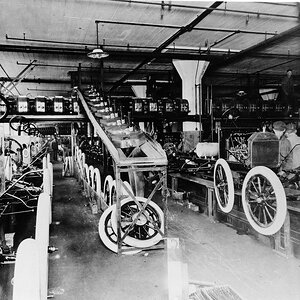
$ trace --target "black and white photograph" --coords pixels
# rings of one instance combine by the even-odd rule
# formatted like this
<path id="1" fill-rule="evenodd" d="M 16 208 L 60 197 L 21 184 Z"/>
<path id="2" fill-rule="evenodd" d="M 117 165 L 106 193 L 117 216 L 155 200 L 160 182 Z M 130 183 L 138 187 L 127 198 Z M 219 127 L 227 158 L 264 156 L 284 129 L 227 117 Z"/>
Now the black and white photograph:
<path id="1" fill-rule="evenodd" d="M 0 300 L 300 300 L 300 2 L 274 1 L 127 0 L 0 0 Z"/>

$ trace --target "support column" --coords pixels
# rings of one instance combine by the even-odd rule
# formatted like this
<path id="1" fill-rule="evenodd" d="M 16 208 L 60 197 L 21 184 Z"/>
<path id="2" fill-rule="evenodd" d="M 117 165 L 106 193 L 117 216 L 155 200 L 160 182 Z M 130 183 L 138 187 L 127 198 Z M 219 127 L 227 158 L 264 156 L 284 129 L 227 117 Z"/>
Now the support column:
<path id="1" fill-rule="evenodd" d="M 193 115 L 197 114 L 201 115 L 202 111 L 202 88 L 201 81 L 204 74 L 210 62 L 205 61 L 201 61 L 191 60 L 188 61 L 184 60 L 173 60 L 173 65 L 174 65 L 182 80 L 182 98 L 188 100 L 189 104 L 190 112 Z M 192 131 L 196 129 L 200 130 L 200 122 L 184 122 L 183 127 L 183 131 Z"/>
<path id="2" fill-rule="evenodd" d="M 146 98 L 146 93 L 147 89 L 146 85 L 132 85 L 132 89 L 136 97 L 142 98 Z M 142 130 L 145 130 L 145 126 L 143 122 L 139 122 L 139 125 Z"/>

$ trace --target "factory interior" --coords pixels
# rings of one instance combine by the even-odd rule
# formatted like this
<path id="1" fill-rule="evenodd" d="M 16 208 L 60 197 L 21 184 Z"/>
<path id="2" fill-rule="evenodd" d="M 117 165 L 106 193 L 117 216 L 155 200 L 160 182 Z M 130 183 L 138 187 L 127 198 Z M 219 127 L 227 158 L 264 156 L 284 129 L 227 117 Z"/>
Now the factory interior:
<path id="1" fill-rule="evenodd" d="M 115 300 L 119 299 L 142 300 L 292 300 L 300 298 L 300 2 L 187 1 L 127 0 L 0 0 L 0 299 L 7 300 Z"/>

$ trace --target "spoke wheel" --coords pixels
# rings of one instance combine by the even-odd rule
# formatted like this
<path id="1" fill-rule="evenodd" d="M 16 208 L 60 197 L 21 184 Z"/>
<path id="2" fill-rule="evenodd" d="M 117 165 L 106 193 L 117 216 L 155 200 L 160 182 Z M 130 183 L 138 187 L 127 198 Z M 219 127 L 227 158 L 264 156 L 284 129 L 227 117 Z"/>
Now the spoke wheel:
<path id="1" fill-rule="evenodd" d="M 162 211 L 159 206 L 152 201 L 151 200 L 141 215 L 138 218 L 137 222 L 133 226 L 124 240 L 125 243 L 131 246 L 139 248 L 150 247 L 158 243 L 162 239 L 161 235 L 157 229 L 164 233 L 164 215 Z M 121 201 L 121 233 L 123 236 L 127 229 L 137 217 L 140 210 L 135 202 L 131 198 L 127 198 Z M 117 209 L 115 208 L 112 212 L 112 226 L 115 232 L 117 232 Z M 136 197 L 137 201 L 142 205 L 148 200 L 142 197 Z"/>
<path id="2" fill-rule="evenodd" d="M 257 166 L 250 170 L 247 174 L 243 183 L 242 192 L 242 202 L 244 211 L 250 225 L 258 232 L 264 235 L 271 235 L 276 233 L 282 226 L 285 220 L 287 209 L 286 195 L 283 187 L 277 175 L 269 168 L 262 166 Z"/>
<path id="3" fill-rule="evenodd" d="M 111 206 L 112 203 L 110 201 L 111 197 L 110 199 L 110 193 L 113 182 L 113 179 L 111 175 L 107 175 L 109 176 L 106 176 L 103 187 L 103 196 L 105 204 L 108 204 L 106 205 Z"/>
<path id="4" fill-rule="evenodd" d="M 227 162 L 223 159 L 218 159 L 215 165 L 214 170 L 214 186 L 216 198 L 218 203 L 219 207 L 223 212 L 228 213 L 232 210 L 234 203 L 234 186 L 233 177 L 229 166 Z"/>
<path id="5" fill-rule="evenodd" d="M 98 228 L 99 235 L 101 240 L 106 247 L 110 250 L 116 253 L 118 252 L 117 239 L 117 237 L 112 227 L 111 222 L 111 217 L 112 211 L 115 207 L 115 205 L 112 205 L 112 206 L 106 209 L 101 216 L 99 221 Z M 133 254 L 140 252 L 140 250 L 134 250 L 130 251 L 126 251 L 126 253 Z M 123 243 L 122 248 L 124 250 L 130 248 Z"/>

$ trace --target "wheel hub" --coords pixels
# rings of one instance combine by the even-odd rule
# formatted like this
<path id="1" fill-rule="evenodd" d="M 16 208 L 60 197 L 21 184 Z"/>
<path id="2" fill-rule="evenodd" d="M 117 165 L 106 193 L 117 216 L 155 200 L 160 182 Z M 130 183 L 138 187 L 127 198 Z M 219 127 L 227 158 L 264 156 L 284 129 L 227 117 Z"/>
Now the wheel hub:
<path id="1" fill-rule="evenodd" d="M 143 213 L 141 214 L 140 214 L 137 220 L 136 225 L 141 226 L 145 225 L 146 224 L 148 220 L 144 213 Z M 135 213 L 133 216 L 133 220 L 135 220 L 138 214 L 139 213 Z"/>
<path id="2" fill-rule="evenodd" d="M 257 200 L 257 203 L 262 203 L 263 202 L 263 198 L 261 197 L 259 197 L 255 200 Z"/>

